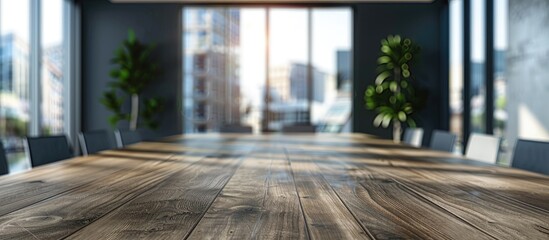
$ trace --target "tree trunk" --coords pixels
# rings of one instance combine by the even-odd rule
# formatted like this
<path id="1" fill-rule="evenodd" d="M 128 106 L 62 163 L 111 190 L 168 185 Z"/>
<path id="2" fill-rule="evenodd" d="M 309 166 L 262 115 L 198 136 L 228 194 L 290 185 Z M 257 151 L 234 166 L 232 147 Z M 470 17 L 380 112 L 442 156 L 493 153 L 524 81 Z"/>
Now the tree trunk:
<path id="1" fill-rule="evenodd" d="M 131 97 L 131 104 L 130 127 L 129 125 L 130 130 L 136 130 L 137 128 L 137 123 L 139 111 L 139 95 L 137 94 L 132 94 Z"/>
<path id="2" fill-rule="evenodd" d="M 401 126 L 401 122 L 397 120 L 393 120 L 393 142 L 398 144 L 399 142 L 400 144 L 402 130 Z"/>

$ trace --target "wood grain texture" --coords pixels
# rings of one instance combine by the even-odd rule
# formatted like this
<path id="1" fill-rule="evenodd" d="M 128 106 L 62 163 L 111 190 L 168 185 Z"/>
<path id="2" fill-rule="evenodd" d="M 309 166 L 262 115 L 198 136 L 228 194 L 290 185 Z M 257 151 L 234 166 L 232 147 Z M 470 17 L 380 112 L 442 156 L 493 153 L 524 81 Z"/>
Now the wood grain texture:
<path id="1" fill-rule="evenodd" d="M 208 238 L 213 239 L 217 238 L 238 239 L 307 239 L 307 233 L 297 194 L 293 182 L 288 162 L 281 148 L 275 148 L 273 154 L 261 155 L 257 152 L 266 152 L 270 149 L 260 149 L 249 155 L 208 211 L 191 235 L 190 239 Z"/>
<path id="2" fill-rule="evenodd" d="M 208 208 L 215 199 L 238 165 L 240 159 L 234 158 L 224 158 L 208 157 L 193 164 L 189 167 L 174 174 L 157 187 L 121 207 L 78 232 L 70 236 L 70 239 L 134 239 L 138 238 L 157 239 L 180 239 L 190 233 Z"/>
<path id="3" fill-rule="evenodd" d="M 450 154 L 396 145 L 389 141 L 362 134 L 316 134 L 270 135 L 203 134 L 170 137 L 154 142 L 144 142 L 122 149 L 106 151 L 87 157 L 80 157 L 39 167 L 24 173 L 0 177 L 0 239 L 299 239 L 549 239 L 549 177 L 520 170 L 481 163 Z"/>
<path id="4" fill-rule="evenodd" d="M 0 186 L 0 190 L 3 194 L 0 197 L 0 201 L 3 205 L 0 209 L 0 216 L 14 211 L 76 188 L 76 187 L 107 176 L 111 174 L 122 174 L 123 170 L 127 172 L 128 168 L 120 168 L 121 164 L 134 165 L 136 161 L 129 159 L 100 158 L 95 161 L 91 161 L 76 165 L 60 165 L 56 166 L 55 174 L 49 175 L 35 175 L 23 181 L 13 183 Z"/>
<path id="5" fill-rule="evenodd" d="M 318 167 L 314 163 L 309 160 L 307 155 L 303 156 L 293 152 L 289 152 L 288 157 L 291 162 L 296 188 L 300 198 L 302 207 L 306 220 L 307 227 L 311 238 L 342 239 L 370 239 L 374 237 L 358 223 L 353 215 L 341 201 L 332 188 L 319 172 Z M 302 157 L 297 159 L 293 156 Z"/>

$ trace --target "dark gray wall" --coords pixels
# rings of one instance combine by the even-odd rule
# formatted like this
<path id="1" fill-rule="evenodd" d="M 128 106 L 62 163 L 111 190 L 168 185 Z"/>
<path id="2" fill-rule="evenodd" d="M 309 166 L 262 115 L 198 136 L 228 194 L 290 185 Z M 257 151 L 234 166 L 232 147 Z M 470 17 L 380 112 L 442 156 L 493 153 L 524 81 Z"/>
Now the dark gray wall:
<path id="1" fill-rule="evenodd" d="M 167 102 L 166 109 L 160 117 L 161 123 L 158 131 L 143 131 L 146 138 L 152 138 L 176 134 L 181 132 L 181 124 L 177 101 L 180 87 L 180 36 L 180 10 L 177 5 L 169 4 L 113 4 L 106 0 L 86 0 L 80 1 L 82 12 L 82 33 L 81 37 L 82 41 L 82 131 L 101 129 L 111 129 L 106 119 L 111 114 L 100 102 L 101 95 L 107 88 L 110 81 L 109 73 L 113 66 L 110 62 L 114 52 L 126 37 L 129 28 L 133 28 L 138 38 L 144 42 L 158 44 L 154 58 L 162 68 L 162 75 L 145 91 L 144 96 L 160 96 Z M 127 127 L 127 123 L 121 123 L 120 128 Z"/>
<path id="2" fill-rule="evenodd" d="M 428 100 L 425 108 L 420 112 L 417 120 L 419 127 L 425 128 L 426 135 L 424 143 L 427 143 L 432 129 L 447 129 L 446 116 L 448 75 L 447 70 L 447 46 L 447 25 L 445 25 L 447 15 L 446 11 L 447 5 L 446 1 L 437 1 L 429 4 L 422 3 L 378 4 L 360 4 L 355 7 L 354 30 L 354 81 L 353 128 L 355 132 L 363 132 L 387 138 L 391 137 L 391 129 L 375 128 L 372 123 L 375 113 L 365 109 L 363 97 L 365 88 L 374 82 L 376 75 L 377 60 L 380 50 L 380 40 L 390 35 L 398 34 L 410 38 L 421 46 L 420 60 L 412 70 L 412 73 L 422 87 L 428 90 Z"/>
<path id="3" fill-rule="evenodd" d="M 181 129 L 177 99 L 180 87 L 180 21 L 179 17 L 180 5 L 176 4 L 113 4 L 105 0 L 82 0 L 82 98 L 82 125 L 84 131 L 109 127 L 106 119 L 110 113 L 98 102 L 110 79 L 108 73 L 112 66 L 109 62 L 113 52 L 125 37 L 128 28 L 134 28 L 139 38 L 147 42 L 156 42 L 158 46 L 158 59 L 164 70 L 162 77 L 148 90 L 149 94 L 161 95 L 171 101 L 164 113 L 160 131 L 153 136 L 162 136 L 179 133 Z M 389 138 L 391 134 L 389 130 L 376 128 L 372 125 L 373 113 L 364 110 L 363 93 L 367 85 L 374 81 L 376 74 L 375 70 L 380 44 L 380 40 L 390 34 L 399 34 L 413 39 L 422 47 L 421 64 L 416 67 L 413 72 L 418 80 L 429 92 L 428 106 L 419 115 L 419 125 L 425 128 L 428 136 L 433 128 L 447 128 L 446 110 L 447 102 L 447 88 L 448 76 L 444 61 L 447 61 L 447 37 L 444 37 L 446 0 L 428 4 L 399 4 L 395 3 L 381 4 L 354 4 L 354 107 L 354 131 L 373 134 Z"/>

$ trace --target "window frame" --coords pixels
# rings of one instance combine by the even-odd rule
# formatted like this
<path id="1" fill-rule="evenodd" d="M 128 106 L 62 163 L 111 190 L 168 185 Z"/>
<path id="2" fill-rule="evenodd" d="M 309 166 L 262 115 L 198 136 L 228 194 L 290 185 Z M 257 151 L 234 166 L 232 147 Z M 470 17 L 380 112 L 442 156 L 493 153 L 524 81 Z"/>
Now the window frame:
<path id="1" fill-rule="evenodd" d="M 354 5 L 350 4 L 308 4 L 304 3 L 300 4 L 243 4 L 239 3 L 233 4 L 217 4 L 192 3 L 184 5 L 180 5 L 180 36 L 183 38 L 180 40 L 181 52 L 181 74 L 180 78 L 182 83 L 180 88 L 181 98 L 181 106 L 185 106 L 186 91 L 185 86 L 185 51 L 185 24 L 187 20 L 185 13 L 185 9 L 192 8 L 260 8 L 265 10 L 265 63 L 266 67 L 265 78 L 265 88 L 264 105 L 262 111 L 268 113 L 270 105 L 267 100 L 271 97 L 269 89 L 271 88 L 270 79 L 270 32 L 271 9 L 304 9 L 307 13 L 307 56 L 306 73 L 307 71 L 306 83 L 309 90 L 307 92 L 307 108 L 309 113 L 306 117 L 308 123 L 312 125 L 312 107 L 314 99 L 313 86 L 314 82 L 313 75 L 313 39 L 313 11 L 316 9 L 349 9 L 351 14 L 351 20 L 350 24 L 351 32 L 351 44 L 349 60 L 350 68 L 354 68 L 354 20 L 355 12 Z M 182 116 L 180 121 L 183 133 L 188 133 L 186 127 L 188 119 L 184 118 L 185 112 L 185 107 L 181 109 Z M 268 122 L 265 124 L 261 123 L 262 126 L 267 126 L 267 129 L 261 129 L 260 133 L 269 133 Z M 352 82 L 354 78 L 354 72 L 350 71 L 350 78 Z M 266 114 L 261 121 L 264 122 L 270 118 Z M 349 121 L 352 130 L 353 123 L 352 114 Z M 351 99 L 352 106 L 354 99 Z"/>
<path id="2" fill-rule="evenodd" d="M 80 78 L 80 7 L 75 0 L 62 0 L 61 10 L 62 16 L 62 41 L 63 54 L 62 59 L 63 89 L 61 95 L 63 99 L 63 133 L 68 137 L 70 142 L 74 148 L 74 153 L 79 154 L 77 136 L 80 129 Z M 43 6 L 47 4 L 46 0 L 29 0 L 29 41 L 29 61 L 28 65 L 29 81 L 28 88 L 29 118 L 27 136 L 37 136 L 42 135 L 42 125 L 43 121 L 42 116 L 42 80 L 43 74 L 42 70 L 43 64 L 42 57 L 43 53 L 42 44 L 42 32 L 43 28 L 42 15 Z"/>
<path id="3" fill-rule="evenodd" d="M 494 56 L 493 52 L 494 46 L 494 0 L 484 0 L 484 4 L 483 19 L 485 27 L 483 44 L 485 49 L 483 56 L 484 58 L 483 77 L 486 90 L 485 97 L 485 107 L 484 111 L 485 117 L 483 124 L 483 131 L 480 133 L 489 134 L 494 134 L 494 70 Z M 473 131 L 472 126 L 472 109 L 471 107 L 472 93 L 471 47 L 472 27 L 472 18 L 471 1 L 463 0 L 462 3 L 462 42 L 463 46 L 462 50 L 463 84 L 463 91 L 462 95 L 463 103 L 462 131 L 463 141 L 462 146 L 466 146 L 470 135 Z"/>

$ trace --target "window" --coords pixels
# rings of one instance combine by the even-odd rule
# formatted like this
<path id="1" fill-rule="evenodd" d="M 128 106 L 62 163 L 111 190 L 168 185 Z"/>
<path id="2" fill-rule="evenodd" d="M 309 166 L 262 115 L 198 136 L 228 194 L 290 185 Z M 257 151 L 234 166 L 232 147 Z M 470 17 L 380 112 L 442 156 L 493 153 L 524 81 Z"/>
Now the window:
<path id="1" fill-rule="evenodd" d="M 309 10 L 292 8 L 287 9 L 281 8 L 270 9 L 269 20 L 269 71 L 268 75 L 269 79 L 269 98 L 267 111 L 267 116 L 276 116 L 280 114 L 281 118 L 274 117 L 265 119 L 264 131 L 280 131 L 284 125 L 306 124 L 309 123 L 309 119 L 301 116 L 300 112 L 310 112 L 308 93 L 309 89 L 308 84 L 309 79 L 308 64 L 308 18 Z"/>
<path id="2" fill-rule="evenodd" d="M 63 81 L 63 67 L 64 45 L 63 34 L 63 0 L 47 0 L 47 4 L 43 4 L 41 10 L 41 51 L 42 55 L 41 66 L 41 95 L 42 99 L 41 104 L 41 131 L 42 135 L 61 134 L 64 132 L 64 114 L 63 97 L 64 90 Z"/>
<path id="3" fill-rule="evenodd" d="M 30 166 L 24 153 L 23 144 L 25 136 L 29 134 L 30 120 L 30 110 L 29 87 L 30 75 L 29 71 L 30 65 L 29 55 L 30 47 L 30 40 L 29 36 L 30 28 L 30 1 L 26 0 L 18 1 L 0 0 L 0 21 L 2 56 L 0 64 L 2 73 L 1 75 L 2 89 L 0 93 L 0 135 L 2 139 L 7 156 L 10 172 L 21 170 Z"/>
<path id="4" fill-rule="evenodd" d="M 470 43 L 470 75 L 470 102 L 471 112 L 470 116 L 471 132 L 486 133 L 486 80 L 485 76 L 486 66 L 485 62 L 486 52 L 486 9 L 485 10 L 486 4 L 485 0 L 478 0 L 470 2 L 471 24 L 470 27 L 471 34 Z"/>
<path id="5" fill-rule="evenodd" d="M 217 131 L 223 125 L 250 125 L 255 132 L 268 132 L 279 131 L 286 125 L 313 124 L 319 126 L 319 130 L 341 131 L 344 125 L 350 126 L 351 92 L 351 10 L 347 8 L 246 8 L 194 7 L 184 9 L 183 19 L 184 69 L 184 107 L 183 111 L 185 132 Z M 340 109 L 340 111 L 330 110 L 332 108 Z M 341 113 L 336 116 L 332 113 Z"/>
<path id="6" fill-rule="evenodd" d="M 450 90 L 449 88 L 450 118 L 450 131 L 458 136 L 458 142 L 456 151 L 461 152 L 463 140 L 463 125 L 464 97 L 463 58 L 463 0 L 452 0 L 449 2 L 450 14 L 450 70 L 449 82 Z"/>
<path id="7" fill-rule="evenodd" d="M 493 12 L 494 16 L 494 33 L 493 37 L 494 41 L 493 58 L 494 94 L 494 108 L 493 131 L 494 135 L 503 138 L 500 159 L 501 162 L 507 165 L 510 159 L 509 152 L 509 144 L 506 132 L 507 120 L 507 87 L 506 64 L 506 58 L 508 46 L 508 0 L 495 0 Z"/>
<path id="8" fill-rule="evenodd" d="M 451 130 L 461 135 L 468 135 L 466 131 L 469 127 L 469 132 L 475 132 L 491 134 L 502 138 L 502 142 L 498 164 L 508 165 L 511 157 L 509 154 L 516 139 L 529 134 L 518 134 L 518 129 L 531 129 L 531 137 L 544 132 L 535 121 L 518 121 L 517 118 L 526 118 L 523 116 L 533 116 L 524 112 L 520 112 L 517 105 L 521 104 L 520 98 L 523 94 L 519 92 L 521 87 L 530 85 L 523 82 L 528 78 L 521 73 L 518 82 L 511 81 L 509 71 L 513 69 L 506 65 L 517 62 L 513 60 L 508 62 L 507 57 L 511 52 L 509 45 L 510 8 L 508 0 L 484 0 L 474 1 L 450 0 L 450 86 Z M 464 44 L 468 44 L 469 49 L 467 62 L 470 71 L 468 76 L 464 76 L 461 65 L 464 61 Z M 469 119 L 463 119 L 464 110 L 461 106 L 463 102 L 468 103 L 470 107 L 468 111 Z M 464 26 L 463 16 L 469 16 L 469 26 Z M 464 28 L 470 34 L 470 38 L 465 40 Z M 469 96 L 464 96 L 464 92 L 470 92 Z M 524 40 L 532 37 L 524 35 Z M 492 98 L 494 102 L 487 102 Z M 463 6 L 469 6 L 466 10 Z M 468 80 L 468 84 L 463 83 Z M 529 119 L 535 118 L 525 117 Z"/>
<path id="9" fill-rule="evenodd" d="M 67 132 L 65 119 L 66 107 L 63 103 L 70 100 L 64 98 L 68 90 L 65 86 L 65 77 L 66 67 L 64 63 L 68 45 L 64 38 L 65 34 L 65 17 L 68 1 L 62 0 L 43 0 L 39 1 L 19 0 L 0 0 L 0 119 L 0 135 L 6 152 L 11 173 L 21 171 L 30 167 L 29 159 L 24 152 L 24 138 L 29 135 L 34 136 L 38 135 L 61 134 Z M 32 100 L 35 95 L 41 95 L 40 99 Z M 33 62 L 33 58 L 40 60 Z"/>
<path id="10" fill-rule="evenodd" d="M 318 130 L 324 132 L 342 132 L 345 126 L 350 131 L 350 123 L 352 103 L 351 99 L 352 83 L 351 53 L 352 39 L 351 29 L 352 23 L 352 15 L 350 10 L 346 8 L 341 8 L 325 9 L 312 9 L 312 52 L 311 59 L 312 63 L 313 97 L 311 113 L 311 122 L 318 126 Z"/>

